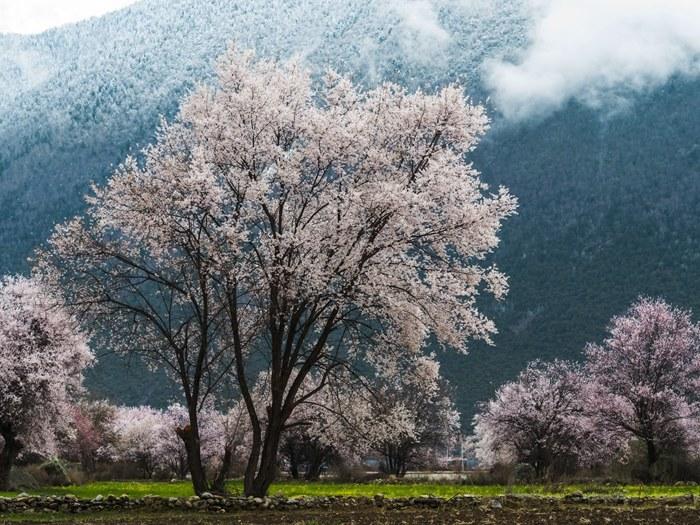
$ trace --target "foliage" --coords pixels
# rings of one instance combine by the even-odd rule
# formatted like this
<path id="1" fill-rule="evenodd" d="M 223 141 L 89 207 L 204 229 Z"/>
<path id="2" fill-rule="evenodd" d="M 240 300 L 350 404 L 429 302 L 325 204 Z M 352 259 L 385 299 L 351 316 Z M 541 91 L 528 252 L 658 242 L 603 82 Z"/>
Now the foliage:
<path id="1" fill-rule="evenodd" d="M 591 400 L 598 428 L 624 436 L 627 440 L 638 439 L 646 445 L 648 465 L 653 466 L 662 453 L 680 449 L 694 455 L 698 445 L 698 419 L 700 415 L 700 399 L 697 394 L 700 383 L 700 328 L 692 320 L 690 312 L 674 308 L 664 301 L 642 298 L 633 304 L 625 314 L 613 318 L 609 328 L 609 335 L 602 345 L 590 344 L 586 350 L 586 371 L 593 383 Z"/>
<path id="2" fill-rule="evenodd" d="M 100 452 L 113 444 L 116 437 L 112 428 L 116 414 L 115 407 L 104 401 L 93 401 L 82 400 L 71 407 L 71 420 L 70 425 L 72 432 L 62 437 L 60 447 L 60 455 L 68 460 L 80 462 L 82 469 L 87 473 L 94 472 L 99 459 Z"/>
<path id="3" fill-rule="evenodd" d="M 82 370 L 92 363 L 93 355 L 87 345 L 86 336 L 80 330 L 77 322 L 40 281 L 18 277 L 7 277 L 0 280 L 0 437 L 0 488 L 6 487 L 10 470 L 14 461 L 22 451 L 43 454 L 54 452 L 57 432 L 68 429 L 70 422 L 70 404 L 82 391 Z"/>
<path id="4" fill-rule="evenodd" d="M 592 462 L 603 463 L 610 460 L 611 449 L 603 434 L 597 429 L 590 415 L 591 410 L 598 409 L 589 405 L 586 379 L 578 367 L 562 361 L 544 363 L 535 361 L 521 373 L 516 381 L 504 384 L 497 390 L 494 399 L 483 405 L 480 413 L 475 416 L 475 452 L 482 465 L 492 466 L 498 463 L 525 463 L 533 466 L 537 478 L 549 473 L 550 468 L 557 466 L 562 467 L 567 460 L 573 462 L 573 466 L 589 466 Z"/>
<path id="5" fill-rule="evenodd" d="M 489 340 L 496 327 L 478 310 L 476 295 L 487 293 L 499 299 L 508 291 L 505 275 L 482 260 L 497 247 L 501 222 L 515 212 L 516 202 L 503 186 L 490 195 L 476 170 L 463 157 L 475 148 L 488 123 L 482 108 L 470 105 L 458 86 L 447 86 L 432 96 L 387 83 L 365 92 L 330 70 L 320 86 L 313 85 L 310 73 L 295 62 L 282 65 L 232 50 L 220 59 L 217 87 L 202 87 L 184 100 L 176 121 L 162 125 L 156 144 L 146 149 L 143 165 L 129 157 L 104 187 L 95 189 L 87 215 L 58 226 L 45 251 L 40 252 L 37 268 L 62 289 L 73 308 L 109 329 L 110 341 L 122 352 L 136 345 L 156 363 L 168 367 L 183 389 L 190 421 L 185 439 L 193 482 L 200 492 L 207 486 L 200 464 L 198 410 L 232 369 L 250 418 L 252 441 L 246 477 L 246 493 L 264 494 L 274 476 L 280 436 L 294 409 L 316 391 L 299 394 L 309 373 L 320 373 L 319 391 L 336 370 L 361 354 L 400 348 L 415 355 L 430 336 L 442 346 L 465 350 L 469 339 Z M 258 362 L 260 352 L 270 367 L 263 376 L 270 402 L 262 413 L 254 403 L 251 375 Z"/>
<path id="6" fill-rule="evenodd" d="M 69 485 L 71 482 L 68 472 L 64 463 L 58 458 L 51 458 L 51 459 L 41 464 L 39 467 L 46 477 L 49 485 Z"/>

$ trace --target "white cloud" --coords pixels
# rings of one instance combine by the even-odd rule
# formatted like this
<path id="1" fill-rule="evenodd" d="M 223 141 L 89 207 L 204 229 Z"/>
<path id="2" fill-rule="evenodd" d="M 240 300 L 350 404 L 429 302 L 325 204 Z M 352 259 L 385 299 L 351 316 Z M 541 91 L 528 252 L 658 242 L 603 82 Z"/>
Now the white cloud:
<path id="1" fill-rule="evenodd" d="M 438 42 L 445 42 L 449 39 L 449 35 L 440 23 L 435 7 L 431 1 L 427 0 L 404 0 L 394 2 L 393 9 L 401 16 L 402 22 L 405 28 L 417 34 L 422 38 L 427 38 L 434 39 Z"/>
<path id="2" fill-rule="evenodd" d="M 392 0 L 386 4 L 388 8 L 399 16 L 399 24 L 398 28 L 401 33 L 400 43 L 405 53 L 410 56 L 415 62 L 427 64 L 433 62 L 450 41 L 450 35 L 443 27 L 439 19 L 439 1 L 433 0 Z"/>
<path id="3" fill-rule="evenodd" d="M 561 107 L 573 98 L 593 107 L 615 106 L 632 94 L 661 85 L 675 74 L 698 75 L 700 71 L 700 0 L 532 0 L 533 27 L 529 45 L 512 61 L 495 58 L 484 63 L 485 80 L 492 93 L 493 100 L 506 117 L 516 120 L 545 115 Z"/>
<path id="4" fill-rule="evenodd" d="M 27 34 L 38 33 L 50 28 L 81 20 L 87 18 L 100 15 L 118 9 L 135 2 L 137 0 L 0 0 L 0 33 L 20 33 Z"/>

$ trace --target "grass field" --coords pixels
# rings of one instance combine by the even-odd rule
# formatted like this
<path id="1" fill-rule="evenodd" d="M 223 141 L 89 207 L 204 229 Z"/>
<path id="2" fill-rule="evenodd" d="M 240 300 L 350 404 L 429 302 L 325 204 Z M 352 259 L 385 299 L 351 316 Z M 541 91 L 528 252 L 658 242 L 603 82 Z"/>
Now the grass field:
<path id="1" fill-rule="evenodd" d="M 587 485 L 577 484 L 555 485 L 480 485 L 410 482 L 384 483 L 297 482 L 296 482 L 287 481 L 274 484 L 269 491 L 270 495 L 282 495 L 286 497 L 317 496 L 372 496 L 379 494 L 389 497 L 408 497 L 424 495 L 430 495 L 448 498 L 456 495 L 465 494 L 480 496 L 496 496 L 508 494 L 521 494 L 545 496 L 562 496 L 577 491 L 593 495 L 617 494 L 634 497 L 650 496 L 659 497 L 692 494 L 700 496 L 700 486 L 682 485 L 678 486 L 664 485 L 609 485 L 595 484 Z M 81 498 L 93 498 L 98 495 L 120 495 L 125 494 L 135 498 L 147 495 L 158 495 L 166 497 L 185 497 L 193 495 L 191 484 L 187 482 L 158 482 L 130 481 L 128 482 L 101 482 L 65 487 L 54 487 L 25 491 L 31 494 L 46 495 L 60 495 L 71 494 Z M 240 494 L 242 490 L 242 482 L 232 480 L 227 487 L 232 494 Z M 13 497 L 17 492 L 0 492 L 0 496 Z"/>
<path id="2" fill-rule="evenodd" d="M 347 507 L 343 506 L 315 509 L 238 511 L 234 514 L 217 514 L 187 511 L 135 509 L 126 511 L 87 512 L 78 514 L 60 513 L 0 513 L 0 525 L 22 524 L 27 525 L 77 524 L 84 525 L 230 525 L 272 525 L 474 525 L 508 523 L 520 525 L 568 525 L 585 523 L 592 525 L 700 525 L 700 514 L 696 505 L 669 507 L 661 499 L 658 504 L 647 502 L 641 506 L 617 505 L 579 505 L 560 500 L 533 499 L 513 500 L 496 509 L 490 507 L 490 497 L 511 494 L 560 497 L 573 492 L 581 492 L 588 495 L 624 495 L 630 497 L 665 497 L 692 494 L 700 496 L 700 487 L 692 485 L 605 485 L 601 484 L 519 485 L 514 486 L 408 482 L 382 483 L 297 482 L 285 481 L 273 485 L 269 494 L 289 497 L 312 496 L 371 496 L 382 494 L 388 497 L 403 497 L 430 495 L 446 498 L 460 494 L 486 497 L 480 505 L 463 507 L 387 509 L 368 504 Z M 78 486 L 54 487 L 28 492 L 43 495 L 61 495 L 72 494 L 80 498 L 91 499 L 98 495 L 128 495 L 135 499 L 149 494 L 167 497 L 187 497 L 193 494 L 190 483 L 184 482 L 173 483 L 133 481 L 92 483 Z M 241 483 L 235 481 L 228 484 L 231 494 L 241 494 Z M 18 493 L 0 493 L 0 496 L 12 496 Z"/>

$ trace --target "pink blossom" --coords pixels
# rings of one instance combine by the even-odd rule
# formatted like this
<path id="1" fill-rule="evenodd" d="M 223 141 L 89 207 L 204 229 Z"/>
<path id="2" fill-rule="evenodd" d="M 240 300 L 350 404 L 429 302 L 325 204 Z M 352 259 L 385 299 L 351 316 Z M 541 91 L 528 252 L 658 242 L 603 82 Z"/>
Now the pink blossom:
<path id="1" fill-rule="evenodd" d="M 47 454 L 55 450 L 57 430 L 70 430 L 71 402 L 82 390 L 82 370 L 93 362 L 93 355 L 87 344 L 87 338 L 80 330 L 76 321 L 47 290 L 39 280 L 19 277 L 7 277 L 0 280 L 0 431 L 4 444 L 0 454 L 0 490 L 6 489 L 10 469 L 14 460 L 22 450 Z"/>
<path id="2" fill-rule="evenodd" d="M 695 453 L 697 441 L 697 419 L 700 414 L 700 406 L 697 393 L 700 379 L 700 328 L 692 321 L 690 313 L 673 307 L 662 300 L 641 298 L 623 315 L 613 318 L 609 328 L 609 334 L 602 345 L 591 344 L 586 347 L 586 374 L 594 380 L 592 394 L 599 427 L 605 431 L 614 433 L 627 440 L 638 439 L 646 448 L 648 465 L 652 467 L 663 453 L 675 449 Z"/>
<path id="3" fill-rule="evenodd" d="M 476 296 L 486 292 L 500 298 L 508 291 L 505 275 L 484 259 L 498 246 L 501 223 L 516 211 L 516 201 L 504 187 L 489 190 L 467 158 L 489 125 L 483 107 L 471 105 L 460 86 L 450 85 L 431 93 L 411 93 L 390 82 L 365 91 L 332 71 L 317 83 L 298 61 L 281 64 L 232 49 L 219 60 L 217 85 L 200 87 L 182 102 L 177 119 L 160 127 L 156 142 L 145 150 L 142 164 L 128 157 L 104 187 L 96 188 L 86 216 L 57 227 L 47 250 L 38 256 L 38 268 L 63 288 L 70 302 L 110 328 L 110 342 L 125 351 L 137 346 L 157 363 L 166 364 L 183 387 L 191 424 L 190 453 L 198 464 L 197 410 L 222 381 L 222 371 L 233 370 L 249 416 L 252 440 L 245 484 L 246 494 L 264 495 L 275 476 L 279 444 L 288 420 L 304 398 L 300 393 L 309 373 L 324 374 L 357 356 L 360 347 L 380 354 L 394 347 L 415 356 L 431 336 L 442 346 L 464 351 L 471 339 L 489 340 L 496 327 L 477 307 Z M 270 400 L 260 413 L 253 399 L 251 380 L 260 361 L 267 362 Z M 192 475 L 198 492 L 206 489 L 205 477 Z"/>

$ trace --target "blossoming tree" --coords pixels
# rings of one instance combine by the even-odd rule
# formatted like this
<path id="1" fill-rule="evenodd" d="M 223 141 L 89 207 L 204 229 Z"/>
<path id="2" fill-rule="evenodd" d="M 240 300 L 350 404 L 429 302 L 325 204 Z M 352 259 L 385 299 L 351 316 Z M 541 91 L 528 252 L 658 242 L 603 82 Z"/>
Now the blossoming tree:
<path id="1" fill-rule="evenodd" d="M 331 382 L 324 388 L 318 389 L 321 378 L 317 373 L 308 376 L 301 393 L 305 398 L 305 402 L 297 406 L 287 425 L 284 435 L 280 452 L 292 478 L 297 479 L 302 476 L 306 481 L 319 479 L 323 468 L 332 464 L 345 464 L 357 461 L 361 455 L 369 451 L 365 443 L 358 439 L 354 428 L 349 424 L 352 420 L 351 414 L 358 413 L 358 406 L 363 406 L 364 397 L 368 392 L 364 385 L 357 384 L 349 378 L 336 374 Z M 307 398 L 305 394 L 311 391 L 316 393 Z M 351 392 L 355 393 L 352 397 L 347 395 Z M 349 388 L 354 384 L 356 389 Z"/>
<path id="2" fill-rule="evenodd" d="M 515 211 L 516 201 L 503 187 L 491 194 L 467 158 L 488 126 L 483 108 L 469 104 L 459 86 L 447 86 L 434 94 L 410 93 L 389 82 L 365 91 L 331 71 L 318 83 L 298 62 L 280 64 L 231 49 L 219 62 L 217 85 L 200 87 L 182 102 L 176 121 L 162 125 L 156 143 L 145 150 L 142 164 L 130 157 L 91 199 L 87 215 L 58 227 L 39 266 L 61 283 L 71 304 L 121 327 L 122 340 L 135 344 L 172 368 L 184 388 L 191 421 L 188 454 L 200 462 L 197 411 L 205 391 L 229 369 L 228 355 L 250 419 L 252 439 L 244 484 L 246 495 L 264 495 L 275 476 L 280 439 L 295 408 L 314 392 L 299 395 L 306 376 L 319 372 L 321 390 L 336 367 L 354 357 L 358 348 L 380 352 L 391 346 L 415 353 L 431 334 L 443 346 L 463 349 L 470 338 L 488 339 L 495 326 L 477 309 L 476 296 L 484 290 L 500 298 L 506 291 L 506 277 L 483 259 L 498 246 L 501 222 Z M 270 398 L 262 413 L 253 399 L 251 384 L 259 362 L 267 362 Z M 207 480 L 193 471 L 195 490 L 202 492 Z"/>
<path id="3" fill-rule="evenodd" d="M 611 458 L 612 442 L 603 442 L 604 434 L 596 429 L 590 408 L 588 384 L 578 366 L 562 361 L 547 363 L 535 361 L 522 371 L 516 380 L 502 385 L 497 391 L 494 398 L 483 405 L 474 419 L 475 438 L 473 443 L 477 458 L 483 465 L 493 465 L 497 463 L 525 463 L 531 465 L 538 477 L 546 475 L 551 467 L 558 463 L 570 461 L 576 466 L 588 466 L 593 462 Z"/>
<path id="4" fill-rule="evenodd" d="M 328 387 L 306 400 L 294 414 L 292 422 L 296 430 L 290 437 L 312 454 L 305 474 L 318 474 L 313 461 L 325 461 L 334 456 L 348 459 L 371 455 L 378 457 L 385 472 L 402 477 L 410 466 L 415 467 L 432 462 L 455 442 L 459 432 L 459 415 L 447 391 L 448 384 L 439 376 L 439 365 L 434 356 L 390 352 L 371 360 L 372 372 L 363 376 L 335 378 Z M 296 452 L 288 449 L 284 453 Z"/>
<path id="5" fill-rule="evenodd" d="M 82 400 L 71 407 L 71 417 L 70 426 L 72 431 L 62 439 L 60 452 L 62 456 L 71 461 L 79 461 L 84 472 L 91 473 L 95 472 L 97 463 L 100 458 L 101 451 L 113 443 L 115 437 L 113 433 L 113 423 L 117 408 L 105 401 L 90 401 Z"/>
<path id="6" fill-rule="evenodd" d="M 377 372 L 370 384 L 370 394 L 367 399 L 366 418 L 360 418 L 354 427 L 362 432 L 357 438 L 366 440 L 368 449 L 379 455 L 385 472 L 402 478 L 410 466 L 414 467 L 435 460 L 435 456 L 452 446 L 459 434 L 459 414 L 446 390 L 447 385 L 439 374 L 439 364 L 433 356 L 400 356 L 398 360 L 388 359 L 376 364 Z"/>
<path id="7" fill-rule="evenodd" d="M 72 401 L 81 390 L 82 372 L 94 359 L 87 343 L 87 339 L 69 313 L 59 305 L 38 280 L 16 277 L 7 277 L 0 280 L 0 437 L 0 490 L 7 490 L 10 472 L 14 462 L 22 450 L 38 452 L 51 452 L 56 444 L 56 430 L 69 428 Z"/>
<path id="8" fill-rule="evenodd" d="M 250 439 L 250 427 L 244 402 L 238 400 L 226 411 L 217 410 L 210 402 L 199 412 L 201 451 L 202 461 L 207 470 L 215 473 L 212 483 L 212 489 L 218 492 L 224 492 L 226 478 L 234 462 L 247 453 Z M 188 472 L 187 452 L 183 441 L 180 437 L 189 423 L 187 408 L 177 403 L 169 406 L 165 413 L 168 422 L 160 434 L 164 461 L 172 473 L 183 479 Z"/>
<path id="9" fill-rule="evenodd" d="M 593 404 L 599 417 L 599 428 L 619 434 L 627 439 L 637 439 L 645 446 L 648 466 L 653 467 L 662 453 L 674 448 L 687 450 L 697 443 L 697 419 L 700 415 L 700 399 L 697 394 L 700 383 L 700 328 L 692 320 L 690 313 L 673 307 L 662 300 L 643 298 L 633 304 L 625 314 L 614 318 L 610 324 L 608 337 L 601 345 L 591 344 L 586 348 L 587 372 L 594 380 L 595 387 Z"/>

